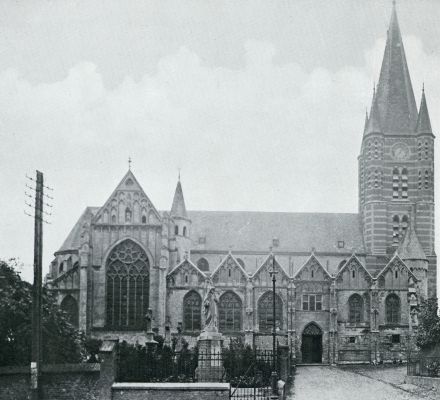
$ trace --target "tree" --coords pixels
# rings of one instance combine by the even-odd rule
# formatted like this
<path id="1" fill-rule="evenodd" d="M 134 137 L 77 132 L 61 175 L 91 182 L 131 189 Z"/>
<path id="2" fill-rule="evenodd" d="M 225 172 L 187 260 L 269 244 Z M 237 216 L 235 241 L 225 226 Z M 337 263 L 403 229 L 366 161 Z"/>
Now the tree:
<path id="1" fill-rule="evenodd" d="M 32 285 L 22 280 L 17 270 L 19 264 L 17 260 L 12 259 L 8 261 L 0 260 L 0 366 L 11 365 L 26 365 L 30 364 L 32 325 L 31 327 Z M 58 305 L 53 294 L 43 287 L 42 296 L 42 355 L 44 363 L 75 363 L 84 360 L 85 354 L 83 343 L 85 336 L 69 323 L 67 315 Z"/>
<path id="2" fill-rule="evenodd" d="M 419 324 L 416 341 L 417 345 L 422 349 L 427 349 L 439 343 L 440 343 L 440 318 L 437 313 L 438 306 L 436 298 L 426 300 L 421 304 L 419 316 Z"/>

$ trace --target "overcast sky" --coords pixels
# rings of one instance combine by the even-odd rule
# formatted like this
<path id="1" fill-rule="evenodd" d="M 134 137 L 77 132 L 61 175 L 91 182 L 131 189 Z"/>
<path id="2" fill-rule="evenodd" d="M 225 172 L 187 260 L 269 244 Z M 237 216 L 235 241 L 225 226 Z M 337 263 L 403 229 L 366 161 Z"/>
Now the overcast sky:
<path id="1" fill-rule="evenodd" d="M 182 183 L 188 209 L 335 212 L 357 212 L 357 157 L 360 149 L 366 106 L 370 104 L 373 85 L 378 78 L 391 10 L 391 0 L 351 0 L 207 1 L 125 0 L 85 1 L 1 0 L 0 5 L 0 91 L 1 195 L 0 258 L 19 257 L 24 263 L 23 274 L 28 280 L 32 275 L 33 245 L 33 222 L 23 214 L 25 177 L 38 169 L 44 172 L 47 184 L 55 189 L 52 224 L 44 226 L 44 270 L 86 206 L 102 206 L 128 168 L 127 158 L 133 158 L 132 170 L 157 209 L 170 209 L 179 166 L 182 170 Z M 438 132 L 440 122 L 440 0 L 399 0 L 397 8 L 416 99 L 419 104 L 423 80 L 434 132 Z"/>

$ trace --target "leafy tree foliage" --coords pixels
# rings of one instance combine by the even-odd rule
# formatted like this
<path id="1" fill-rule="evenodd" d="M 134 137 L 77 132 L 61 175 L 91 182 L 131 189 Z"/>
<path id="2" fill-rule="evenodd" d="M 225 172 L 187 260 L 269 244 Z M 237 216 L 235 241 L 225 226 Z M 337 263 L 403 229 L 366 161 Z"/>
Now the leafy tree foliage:
<path id="1" fill-rule="evenodd" d="M 429 299 L 423 302 L 420 309 L 419 318 L 419 325 L 416 342 L 418 346 L 422 349 L 430 348 L 436 344 L 440 343 L 440 318 L 437 312 L 438 306 L 437 299 Z"/>
<path id="2" fill-rule="evenodd" d="M 22 280 L 17 271 L 18 263 L 14 258 L 7 262 L 0 259 L 0 366 L 13 365 L 26 365 L 30 364 L 32 325 L 31 327 L 32 313 L 32 285 Z M 55 298 L 47 289 L 43 288 L 42 297 L 42 330 L 43 346 L 42 350 L 43 362 L 47 364 L 56 363 L 75 363 L 84 360 L 85 355 L 83 345 L 84 337 L 74 326 L 69 323 L 66 313 L 59 308 Z"/>

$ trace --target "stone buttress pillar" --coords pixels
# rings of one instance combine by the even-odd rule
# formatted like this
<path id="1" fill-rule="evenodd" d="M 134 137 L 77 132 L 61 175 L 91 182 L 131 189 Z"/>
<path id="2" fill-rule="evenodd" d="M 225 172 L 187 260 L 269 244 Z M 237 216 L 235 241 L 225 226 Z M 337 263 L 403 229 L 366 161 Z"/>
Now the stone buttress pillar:
<path id="1" fill-rule="evenodd" d="M 79 254 L 79 265 L 80 269 L 79 284 L 79 301 L 78 305 L 79 319 L 79 329 L 87 333 L 87 310 L 88 288 L 88 272 L 90 256 L 89 247 L 88 243 L 84 243 L 81 247 Z"/>

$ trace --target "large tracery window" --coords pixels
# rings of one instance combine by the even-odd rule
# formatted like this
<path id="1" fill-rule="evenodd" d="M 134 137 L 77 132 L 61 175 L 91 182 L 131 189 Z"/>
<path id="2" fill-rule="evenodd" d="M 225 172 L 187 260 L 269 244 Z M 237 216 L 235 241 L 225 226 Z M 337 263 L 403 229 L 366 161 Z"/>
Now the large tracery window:
<path id="1" fill-rule="evenodd" d="M 201 330 L 201 308 L 202 300 L 199 294 L 194 291 L 190 291 L 185 295 L 183 303 L 183 309 L 184 331 L 189 332 L 196 332 Z"/>
<path id="2" fill-rule="evenodd" d="M 222 332 L 237 332 L 241 331 L 242 319 L 242 304 L 241 300 L 238 295 L 232 292 L 226 292 L 220 297 L 219 302 L 219 330 Z"/>
<path id="3" fill-rule="evenodd" d="M 271 332 L 273 327 L 273 292 L 267 292 L 258 300 L 258 310 L 259 330 L 263 332 Z M 275 321 L 276 329 L 282 329 L 282 314 L 283 306 L 282 301 L 276 293 L 275 300 Z"/>
<path id="4" fill-rule="evenodd" d="M 353 294 L 349 299 L 349 322 L 352 323 L 358 323 L 362 322 L 363 318 L 363 302 L 362 297 L 357 294 Z"/>
<path id="5" fill-rule="evenodd" d="M 148 309 L 149 303 L 149 262 L 145 251 L 137 244 L 130 240 L 125 240 L 119 244 L 113 249 L 108 258 L 106 264 L 106 278 L 107 282 L 106 307 L 106 311 L 107 317 L 106 322 L 107 328 L 116 330 L 139 329 L 144 329 L 144 319 Z"/>
<path id="6" fill-rule="evenodd" d="M 385 303 L 386 311 L 386 319 L 388 324 L 398 324 L 400 321 L 400 301 L 397 295 L 393 294 L 390 294 L 386 299 Z"/>

